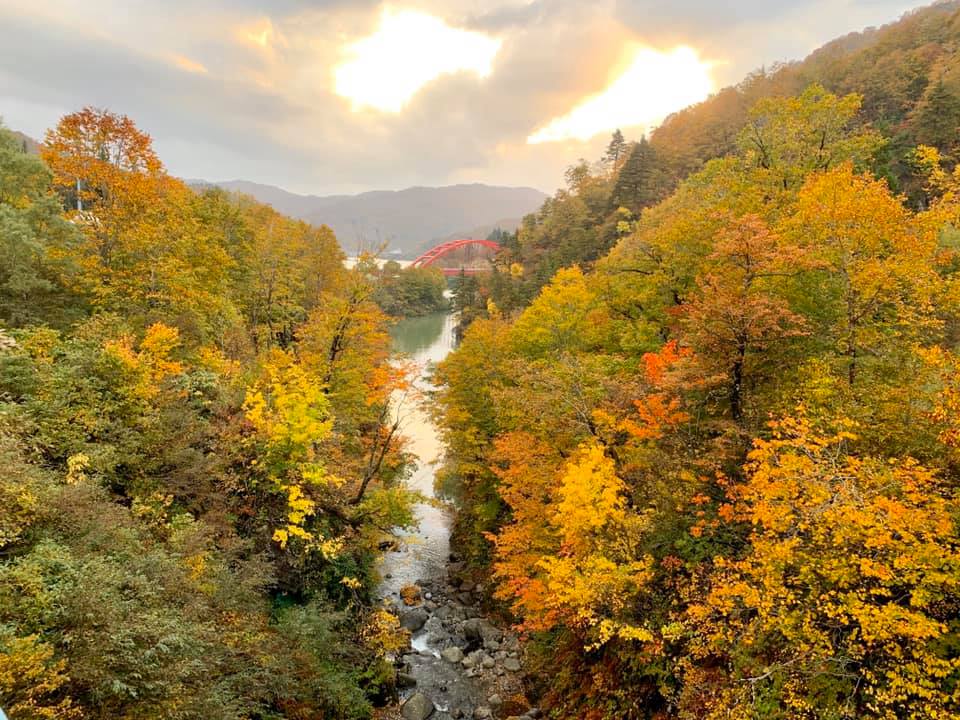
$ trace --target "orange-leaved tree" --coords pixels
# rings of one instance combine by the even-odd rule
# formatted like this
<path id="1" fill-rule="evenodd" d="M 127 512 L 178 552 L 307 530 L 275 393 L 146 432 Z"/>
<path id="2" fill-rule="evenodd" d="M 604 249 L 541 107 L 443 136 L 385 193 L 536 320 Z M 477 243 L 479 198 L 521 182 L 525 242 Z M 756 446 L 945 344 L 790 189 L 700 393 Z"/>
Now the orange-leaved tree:
<path id="1" fill-rule="evenodd" d="M 53 172 L 54 185 L 60 192 L 73 222 L 82 230 L 83 242 L 64 250 L 79 269 L 79 289 L 89 293 L 99 307 L 139 315 L 145 323 L 173 319 L 197 326 L 197 332 L 208 332 L 232 318 L 233 310 L 227 296 L 227 271 L 231 264 L 220 237 L 203 223 L 196 212 L 197 197 L 183 182 L 167 175 L 152 146 L 150 136 L 140 131 L 128 117 L 89 107 L 63 118 L 54 130 L 48 131 L 41 154 Z"/>
<path id="2" fill-rule="evenodd" d="M 682 307 L 683 340 L 693 348 L 694 372 L 699 382 L 708 385 L 718 382 L 724 388 L 731 418 L 736 422 L 742 421 L 746 393 L 788 348 L 786 341 L 805 333 L 803 318 L 791 311 L 786 300 L 778 292 L 777 280 L 800 272 L 804 268 L 799 250 L 781 240 L 758 215 L 731 218 L 718 235 L 704 271 L 697 279 L 697 289 Z"/>

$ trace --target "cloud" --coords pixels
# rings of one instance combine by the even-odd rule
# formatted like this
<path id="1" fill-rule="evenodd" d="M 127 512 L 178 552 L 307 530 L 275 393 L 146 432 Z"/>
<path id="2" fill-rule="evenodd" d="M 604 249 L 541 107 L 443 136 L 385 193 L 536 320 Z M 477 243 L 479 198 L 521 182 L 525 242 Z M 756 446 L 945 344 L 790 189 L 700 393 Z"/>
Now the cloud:
<path id="1" fill-rule="evenodd" d="M 171 56 L 172 62 L 178 67 L 188 72 L 207 74 L 209 71 L 204 65 L 187 57 L 177 54 Z"/>
<path id="2" fill-rule="evenodd" d="M 532 144 L 569 139 L 588 140 L 600 133 L 619 128 L 641 127 L 647 129 L 671 113 L 704 99 L 715 89 L 710 72 L 710 63 L 704 62 L 692 48 L 681 46 L 667 53 L 647 47 L 635 49 L 630 65 L 601 93 L 587 98 L 565 115 L 554 119 L 528 137 L 528 142 Z"/>
<path id="3" fill-rule="evenodd" d="M 348 59 L 334 69 L 335 92 L 350 100 L 354 109 L 368 107 L 387 112 L 399 112 L 419 89 L 442 75 L 464 71 L 473 73 L 482 78 L 489 76 L 501 44 L 500 40 L 483 34 L 451 27 L 435 16 L 411 10 L 395 11 L 384 8 L 377 31 L 347 47 Z"/>
<path id="4" fill-rule="evenodd" d="M 0 114 L 12 126 L 38 136 L 60 115 L 90 104 L 128 114 L 151 135 L 171 173 L 210 179 L 243 178 L 321 194 L 474 180 L 552 189 L 562 182 L 563 169 L 579 157 L 596 158 L 607 140 L 602 126 L 648 125 L 650 75 L 619 83 L 641 45 L 668 54 L 672 48 L 686 45 L 711 62 L 717 84 L 732 83 L 759 65 L 802 55 L 833 36 L 893 18 L 916 2 L 912 0 L 747 0 L 732 7 L 707 0 L 676 0 L 667 5 L 651 0 L 394 0 L 393 15 L 432 18 L 420 31 L 400 32 L 383 26 L 383 0 L 120 0 L 0 0 L 0 24 L 4 29 L 4 50 L 0 55 Z M 559 140 L 531 145 L 527 138 L 549 128 Z M 338 89 L 337 70 L 352 65 L 353 79 Z"/>
<path id="5" fill-rule="evenodd" d="M 277 32 L 271 20 L 267 17 L 261 17 L 252 22 L 237 26 L 236 35 L 239 41 L 262 51 L 271 52 L 276 44 L 285 45 L 285 41 L 282 35 Z"/>

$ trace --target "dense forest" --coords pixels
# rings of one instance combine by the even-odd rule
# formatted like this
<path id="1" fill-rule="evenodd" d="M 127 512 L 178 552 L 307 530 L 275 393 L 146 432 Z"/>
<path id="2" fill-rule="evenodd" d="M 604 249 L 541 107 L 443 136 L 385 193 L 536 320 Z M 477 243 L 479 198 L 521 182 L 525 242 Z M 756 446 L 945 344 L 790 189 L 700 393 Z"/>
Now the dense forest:
<path id="1" fill-rule="evenodd" d="M 411 523 L 411 495 L 401 484 L 409 463 L 389 408 L 389 395 L 406 383 L 402 367 L 391 364 L 387 317 L 374 301 L 376 271 L 371 260 L 349 273 L 332 232 L 283 217 L 267 206 L 214 189 L 197 194 L 166 173 L 147 136 L 125 117 L 88 109 L 66 117 L 46 136 L 40 159 L 0 127 L 0 490 L 0 704 L 14 720 L 93 718 L 363 718 L 392 691 L 394 670 L 383 657 L 406 640 L 393 616 L 371 606 L 372 566 L 385 530 Z"/>
<path id="2" fill-rule="evenodd" d="M 907 205 L 917 208 L 926 204 L 925 177 L 912 158 L 916 145 L 935 147 L 951 168 L 958 148 L 957 129 L 960 125 L 960 2 L 948 0 L 909 13 L 893 24 L 852 34 L 827 44 L 802 61 L 762 69 L 704 101 L 670 116 L 646 138 L 630 143 L 617 131 L 604 157 L 594 164 L 582 159 L 567 170 L 567 186 L 546 202 L 539 211 L 526 217 L 517 233 L 507 240 L 500 258 L 500 272 L 489 278 L 482 296 L 492 296 L 501 309 L 508 312 L 526 306 L 558 269 L 576 264 L 586 267 L 605 255 L 633 226 L 642 211 L 670 195 L 681 180 L 702 169 L 708 161 L 736 152 L 745 126 L 757 124 L 757 116 L 751 112 L 763 99 L 797 96 L 814 83 L 839 96 L 855 93 L 861 96 L 861 108 L 852 121 L 857 127 L 874 131 L 886 139 L 871 168 L 877 176 L 886 179 L 894 193 L 905 194 Z M 763 140 L 757 127 L 755 142 Z"/>
<path id="3" fill-rule="evenodd" d="M 389 260 L 374 272 L 376 288 L 373 299 L 388 315 L 395 317 L 411 317 L 446 311 L 451 306 L 445 294 L 447 290 L 447 281 L 441 269 L 434 267 L 402 267 L 397 261 Z"/>
<path id="4" fill-rule="evenodd" d="M 417 392 L 387 332 L 396 317 L 451 310 L 459 314 L 461 344 L 434 369 L 431 408 L 447 449 L 437 485 L 456 502 L 454 588 L 519 633 L 526 695 L 555 720 L 796 719 L 946 720 L 960 718 L 960 32 L 960 2 L 950 0 L 908 14 L 896 23 L 838 39 L 801 61 L 757 72 L 632 142 L 616 131 L 603 158 L 570 166 L 565 187 L 501 241 L 490 274 L 460 278 L 451 303 L 443 273 L 362 258 L 349 270 L 332 231 L 289 218 L 249 197 L 215 188 L 192 189 L 168 173 L 148 137 L 128 117 L 90 108 L 65 116 L 37 148 L 0 126 L 0 705 L 13 720 L 370 718 L 398 695 L 395 659 L 410 643 L 396 616 L 376 601 L 376 560 L 396 530 L 411 527 L 418 496 L 404 485 L 414 461 L 390 402 Z"/>
<path id="5" fill-rule="evenodd" d="M 758 74 L 669 120 L 647 140 L 630 144 L 617 132 L 603 161 L 573 165 L 565 188 L 507 240 L 492 275 L 462 288 L 464 342 L 437 369 L 436 415 L 449 449 L 442 485 L 461 502 L 456 539 L 478 578 L 493 575 L 499 610 L 525 633 L 530 682 L 549 716 L 560 718 L 960 718 L 960 521 L 958 305 L 960 80 L 956 50 L 960 24 L 957 3 L 940 3 L 884 28 L 838 40 L 802 62 Z"/>

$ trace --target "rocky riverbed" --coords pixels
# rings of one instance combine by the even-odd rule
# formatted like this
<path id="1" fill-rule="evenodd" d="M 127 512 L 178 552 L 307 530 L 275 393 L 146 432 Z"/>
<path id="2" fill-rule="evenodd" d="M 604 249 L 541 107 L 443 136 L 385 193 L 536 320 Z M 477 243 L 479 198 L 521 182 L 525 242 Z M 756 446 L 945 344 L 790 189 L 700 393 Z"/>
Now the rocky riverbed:
<path id="1" fill-rule="evenodd" d="M 417 527 L 396 531 L 397 545 L 382 556 L 379 596 L 395 611 L 403 627 L 411 632 L 411 648 L 396 659 L 400 691 L 400 702 L 380 715 L 381 720 L 430 720 L 540 717 L 523 696 L 521 650 L 516 635 L 491 623 L 479 609 L 485 591 L 460 576 L 464 568 L 450 549 L 451 508 L 436 497 L 434 486 L 435 467 L 444 450 L 437 428 L 433 425 L 424 398 L 432 388 L 429 379 L 431 364 L 442 360 L 454 345 L 454 316 L 403 319 L 394 330 L 395 349 L 415 363 L 411 378 L 419 394 L 412 399 L 399 397 L 396 404 L 409 450 L 419 461 L 407 484 L 424 498 L 413 508 Z"/>
<path id="2" fill-rule="evenodd" d="M 409 720 L 427 720 L 509 718 L 538 718 L 541 712 L 529 704 L 523 692 L 521 650 L 516 634 L 491 623 L 478 608 L 484 588 L 456 581 L 457 563 L 450 563 L 450 579 L 425 579 L 388 598 L 403 627 L 411 632 L 411 649 L 396 660 L 401 697 L 400 703 L 382 717 Z"/>

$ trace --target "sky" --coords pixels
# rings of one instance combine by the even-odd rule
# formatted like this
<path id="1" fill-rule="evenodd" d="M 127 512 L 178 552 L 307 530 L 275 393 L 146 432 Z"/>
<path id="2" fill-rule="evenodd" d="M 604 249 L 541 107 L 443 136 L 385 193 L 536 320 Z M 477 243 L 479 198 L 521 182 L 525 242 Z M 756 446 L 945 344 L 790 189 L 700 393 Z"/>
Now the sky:
<path id="1" fill-rule="evenodd" d="M 397 0 L 85 0 L 0 0 L 0 117 L 7 126 L 38 138 L 63 115 L 89 104 L 127 115 L 152 136 L 157 150 L 171 174 L 209 180 L 246 179 L 302 193 L 324 194 L 472 182 L 535 187 L 550 193 L 562 183 L 564 169 L 579 158 L 598 159 L 614 128 L 635 140 L 668 115 L 762 66 L 802 57 L 834 37 L 894 20 L 905 11 L 926 3 L 907 0 L 670 0 Z"/>

